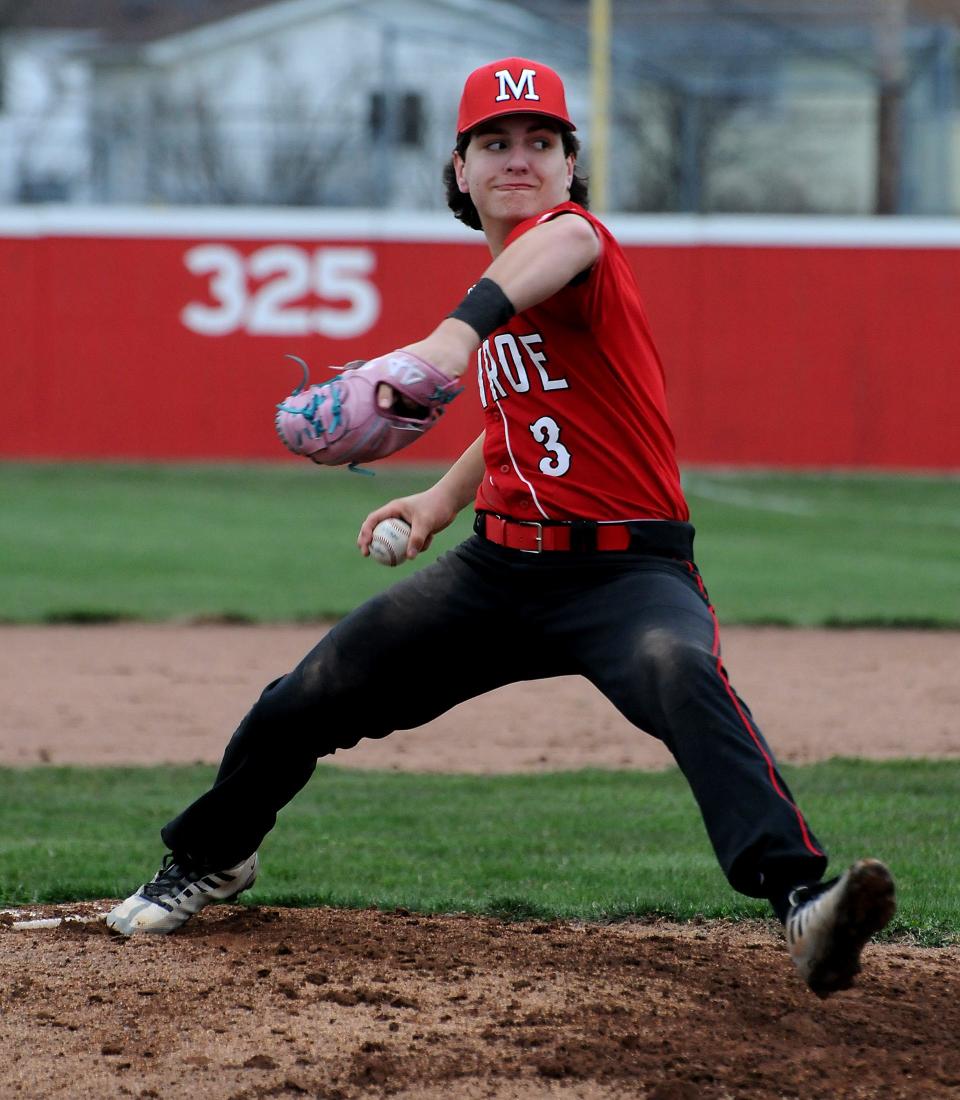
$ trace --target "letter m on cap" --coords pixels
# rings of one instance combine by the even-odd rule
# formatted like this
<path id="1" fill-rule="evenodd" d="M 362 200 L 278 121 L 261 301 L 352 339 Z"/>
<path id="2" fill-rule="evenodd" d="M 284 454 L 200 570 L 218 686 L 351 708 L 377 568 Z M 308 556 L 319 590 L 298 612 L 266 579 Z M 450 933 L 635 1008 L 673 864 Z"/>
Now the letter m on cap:
<path id="1" fill-rule="evenodd" d="M 496 97 L 495 102 L 502 102 L 512 98 L 516 100 L 521 99 L 539 101 L 540 97 L 535 90 L 534 81 L 536 70 L 525 68 L 521 70 L 518 81 L 514 81 L 512 74 L 506 69 L 496 71 L 494 75 L 499 82 L 499 93 Z"/>

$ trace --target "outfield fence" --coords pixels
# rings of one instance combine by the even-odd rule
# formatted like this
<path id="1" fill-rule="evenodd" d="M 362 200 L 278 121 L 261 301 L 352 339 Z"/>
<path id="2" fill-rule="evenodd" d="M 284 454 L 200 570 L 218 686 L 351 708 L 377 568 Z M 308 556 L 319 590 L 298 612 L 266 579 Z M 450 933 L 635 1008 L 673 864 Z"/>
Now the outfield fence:
<path id="1" fill-rule="evenodd" d="M 481 238 L 446 215 L 244 209 L 49 208 L 0 208 L 0 292 L 5 322 L 0 329 L 0 456 L 7 459 L 288 460 L 273 431 L 273 408 L 300 379 L 286 352 L 309 361 L 316 381 L 329 377 L 327 365 L 367 358 L 422 337 L 456 304 L 490 259 Z M 960 440 L 948 413 L 960 405 L 960 374 L 953 318 L 960 295 L 960 223 L 940 220 L 665 216 L 610 218 L 637 274 L 665 369 L 681 462 L 740 466 L 930 470 L 960 470 Z M 451 460 L 482 426 L 475 393 L 459 400 L 436 429 L 397 460 L 420 463 Z M 483 369 L 510 373 L 518 364 L 496 360 L 496 350 Z"/>

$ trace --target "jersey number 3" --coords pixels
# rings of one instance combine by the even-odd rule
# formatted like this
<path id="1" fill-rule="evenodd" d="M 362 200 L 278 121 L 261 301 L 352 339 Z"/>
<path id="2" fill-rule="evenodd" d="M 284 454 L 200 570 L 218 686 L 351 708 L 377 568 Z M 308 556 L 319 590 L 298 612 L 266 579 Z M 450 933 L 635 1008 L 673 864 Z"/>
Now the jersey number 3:
<path id="1" fill-rule="evenodd" d="M 562 476 L 568 471 L 571 461 L 570 451 L 559 441 L 560 427 L 551 417 L 544 416 L 529 425 L 529 429 L 535 440 L 548 452 L 548 456 L 541 459 L 538 465 L 541 472 L 545 475 L 556 477 Z"/>

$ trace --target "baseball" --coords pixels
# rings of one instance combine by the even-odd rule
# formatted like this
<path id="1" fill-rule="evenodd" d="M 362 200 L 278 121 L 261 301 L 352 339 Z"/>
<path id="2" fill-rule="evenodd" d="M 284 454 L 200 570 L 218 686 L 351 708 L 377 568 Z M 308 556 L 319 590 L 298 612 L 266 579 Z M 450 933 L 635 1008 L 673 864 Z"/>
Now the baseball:
<path id="1" fill-rule="evenodd" d="M 370 548 L 371 556 L 378 562 L 387 566 L 397 566 L 406 559 L 408 541 L 411 531 L 410 525 L 400 518 L 389 518 L 378 523 L 373 532 Z"/>

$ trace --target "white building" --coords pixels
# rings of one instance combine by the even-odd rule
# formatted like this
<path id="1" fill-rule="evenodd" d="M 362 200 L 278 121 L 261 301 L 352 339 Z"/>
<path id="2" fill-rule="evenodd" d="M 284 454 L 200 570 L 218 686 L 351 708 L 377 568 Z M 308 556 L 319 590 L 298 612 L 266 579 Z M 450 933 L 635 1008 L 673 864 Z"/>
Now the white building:
<path id="1" fill-rule="evenodd" d="M 123 202 L 204 202 L 407 206 L 442 205 L 439 171 L 453 144 L 457 102 L 464 77 L 473 68 L 499 56 L 523 52 L 564 69 L 573 112 L 586 116 L 583 57 L 542 18 L 496 0 L 282 0 L 179 31 L 132 42 L 115 41 L 103 33 L 36 29 L 8 34 L 4 46 L 7 91 L 0 116 L 0 201 L 37 198 Z"/>
<path id="2" fill-rule="evenodd" d="M 96 38 L 91 32 L 60 29 L 54 31 L 29 29 L 5 34 L 0 40 L 0 201 L 78 199 L 89 197 L 82 181 L 90 179 L 89 115 L 92 68 L 82 54 Z"/>

